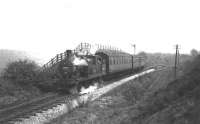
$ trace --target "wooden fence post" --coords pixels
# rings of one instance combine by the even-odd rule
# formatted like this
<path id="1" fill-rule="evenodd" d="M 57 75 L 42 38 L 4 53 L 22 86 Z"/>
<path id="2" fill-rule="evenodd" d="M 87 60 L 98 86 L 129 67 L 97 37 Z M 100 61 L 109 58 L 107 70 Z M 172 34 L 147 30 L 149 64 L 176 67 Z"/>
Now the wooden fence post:
<path id="1" fill-rule="evenodd" d="M 51 59 L 51 67 L 53 64 L 53 59 Z"/>
<path id="2" fill-rule="evenodd" d="M 61 52 L 60 56 L 61 62 L 63 59 L 63 54 Z"/>
<path id="3" fill-rule="evenodd" d="M 59 54 L 57 54 L 56 57 L 56 64 L 59 60 Z"/>

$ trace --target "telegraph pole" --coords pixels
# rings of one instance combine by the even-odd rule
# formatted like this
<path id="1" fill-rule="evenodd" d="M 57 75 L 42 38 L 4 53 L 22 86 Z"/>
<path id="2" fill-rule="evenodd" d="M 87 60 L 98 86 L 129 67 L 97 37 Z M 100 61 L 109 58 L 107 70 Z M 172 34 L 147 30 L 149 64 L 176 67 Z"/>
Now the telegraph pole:
<path id="1" fill-rule="evenodd" d="M 176 80 L 177 72 L 177 63 L 179 63 L 179 47 L 180 46 L 176 45 L 176 50 L 175 57 L 175 61 L 174 72 L 174 76 Z"/>

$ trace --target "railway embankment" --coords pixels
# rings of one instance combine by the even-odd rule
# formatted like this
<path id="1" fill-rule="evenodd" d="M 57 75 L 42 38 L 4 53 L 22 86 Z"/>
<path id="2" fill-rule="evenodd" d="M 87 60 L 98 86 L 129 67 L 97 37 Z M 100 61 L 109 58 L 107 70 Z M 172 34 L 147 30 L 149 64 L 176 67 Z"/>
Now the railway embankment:
<path id="1" fill-rule="evenodd" d="M 183 72 L 181 76 L 174 80 L 173 70 L 165 70 L 149 74 L 141 78 L 136 79 L 129 82 L 104 95 L 99 99 L 73 111 L 73 112 L 64 115 L 54 120 L 50 124 L 81 124 L 85 123 L 90 124 L 94 123 L 99 124 L 124 124 L 122 123 L 131 124 L 191 124 L 199 124 L 200 108 L 199 104 L 200 102 L 200 93 L 199 95 L 200 87 L 199 83 L 200 81 L 200 57 L 197 57 L 194 61 L 190 63 L 190 66 L 187 66 L 186 72 Z"/>
<path id="2" fill-rule="evenodd" d="M 138 101 L 143 100 L 145 96 L 148 96 L 148 93 L 157 91 L 154 89 L 159 89 L 165 86 L 171 79 L 170 80 L 171 74 L 171 70 L 164 70 L 166 71 L 161 71 L 150 73 L 146 75 L 129 81 L 105 94 L 98 99 L 85 105 L 80 108 L 74 110 L 74 111 L 64 115 L 50 122 L 52 124 L 58 123 L 67 124 L 78 123 L 76 124 L 89 123 L 100 123 L 98 124 L 105 123 L 121 123 L 125 122 L 126 123 L 127 118 L 130 117 L 129 112 L 133 109 L 139 104 Z M 158 85 L 157 84 L 155 88 L 153 85 L 161 81 L 162 81 L 162 84 Z M 163 77 L 162 79 L 158 77 Z M 166 79 L 164 81 L 161 80 Z"/>
<path id="3" fill-rule="evenodd" d="M 105 86 L 94 91 L 83 95 L 70 97 L 73 99 L 69 99 L 68 96 L 62 98 L 62 102 L 55 105 L 54 106 L 53 108 L 49 108 L 48 110 L 41 111 L 43 112 L 36 113 L 36 116 L 31 116 L 28 118 L 23 118 L 23 117 L 18 121 L 14 121 L 14 123 L 18 124 L 25 124 L 30 123 L 39 124 L 43 123 L 48 122 L 54 118 L 55 118 L 63 114 L 68 113 L 75 108 L 80 107 L 78 106 L 83 106 L 88 103 L 93 101 L 105 94 L 116 88 L 121 85 L 126 83 L 131 80 L 145 75 L 151 73 L 155 71 L 155 69 L 151 69 L 147 70 L 138 74 L 128 77 L 125 78 L 108 85 Z"/>

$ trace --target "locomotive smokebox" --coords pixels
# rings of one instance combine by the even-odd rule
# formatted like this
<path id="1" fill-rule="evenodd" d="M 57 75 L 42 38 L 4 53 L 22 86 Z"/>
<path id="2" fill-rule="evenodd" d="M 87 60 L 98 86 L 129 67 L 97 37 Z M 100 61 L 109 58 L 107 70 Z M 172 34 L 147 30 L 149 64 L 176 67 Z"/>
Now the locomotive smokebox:
<path id="1" fill-rule="evenodd" d="M 72 55 L 72 50 L 66 50 L 67 57 L 73 56 Z"/>

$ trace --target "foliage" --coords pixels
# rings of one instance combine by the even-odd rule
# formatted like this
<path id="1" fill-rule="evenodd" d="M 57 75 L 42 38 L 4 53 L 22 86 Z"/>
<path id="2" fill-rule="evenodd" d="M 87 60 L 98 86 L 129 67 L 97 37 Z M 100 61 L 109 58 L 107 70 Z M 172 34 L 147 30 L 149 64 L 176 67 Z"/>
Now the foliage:
<path id="1" fill-rule="evenodd" d="M 198 51 L 196 49 L 192 49 L 190 52 L 191 56 L 193 56 L 194 57 L 198 55 Z"/>
<path id="2" fill-rule="evenodd" d="M 141 116 L 146 116 L 151 115 L 157 112 L 162 110 L 175 102 L 189 95 L 190 98 L 192 96 L 190 95 L 196 88 L 200 87 L 200 83 L 199 85 L 200 79 L 200 56 L 199 56 L 194 59 L 194 60 L 190 62 L 190 69 L 188 66 L 188 73 L 181 77 L 175 80 L 168 84 L 168 85 L 165 89 L 161 89 L 157 91 L 146 99 L 146 106 L 141 106 L 141 108 L 140 109 L 145 113 Z M 197 95 L 196 93 L 197 97 L 200 97 Z M 193 96 L 195 96 L 194 93 Z M 198 91 L 199 93 L 199 90 Z"/>
<path id="3" fill-rule="evenodd" d="M 31 86 L 31 85 L 40 89 L 41 91 L 46 92 L 52 91 L 56 91 L 57 87 L 60 87 L 61 83 L 62 85 L 62 80 L 60 80 L 61 78 L 57 70 L 51 70 L 41 71 L 39 67 L 34 61 L 26 60 L 20 60 L 13 62 L 9 63 L 2 73 L 2 77 L 4 80 L 12 82 L 26 89 L 30 88 Z"/>
<path id="4" fill-rule="evenodd" d="M 184 62 L 180 67 L 180 70 L 183 71 L 184 74 L 187 74 L 196 68 L 198 69 L 199 67 L 200 59 L 200 55 L 196 55 L 198 56 L 193 57 L 189 60 Z"/>
<path id="5" fill-rule="evenodd" d="M 165 53 L 149 53 L 141 52 L 137 55 L 144 56 L 146 58 L 147 66 L 163 65 L 172 67 L 173 65 L 174 67 L 175 59 L 175 54 Z M 187 61 L 191 59 L 191 56 L 186 54 L 180 54 L 179 56 L 179 60 L 178 64 L 181 65 Z"/>
<path id="6" fill-rule="evenodd" d="M 172 66 L 174 63 L 174 55 L 173 54 L 169 54 L 157 53 L 153 53 L 155 54 L 148 53 L 147 56 L 147 62 L 148 66 L 158 65 L 162 64 L 160 65 L 165 65 Z"/>
<path id="7" fill-rule="evenodd" d="M 144 57 L 146 60 L 147 56 L 147 53 L 143 51 L 139 53 L 138 54 L 138 55 Z"/>
<path id="8" fill-rule="evenodd" d="M 15 83 L 23 85 L 29 83 L 29 84 L 33 84 L 36 79 L 36 78 L 38 71 L 37 71 L 39 67 L 35 62 L 28 60 L 20 60 L 13 62 L 9 63 L 5 69 L 4 70 L 2 74 L 2 78 L 5 80 L 9 80 Z"/>
<path id="9" fill-rule="evenodd" d="M 1 58 L 0 67 L 0 72 L 3 71 L 3 70 L 9 62 L 13 62 L 18 60 L 21 59 L 25 59 L 29 57 L 29 56 L 26 52 L 13 50 L 1 49 L 0 50 L 0 60 Z"/>

